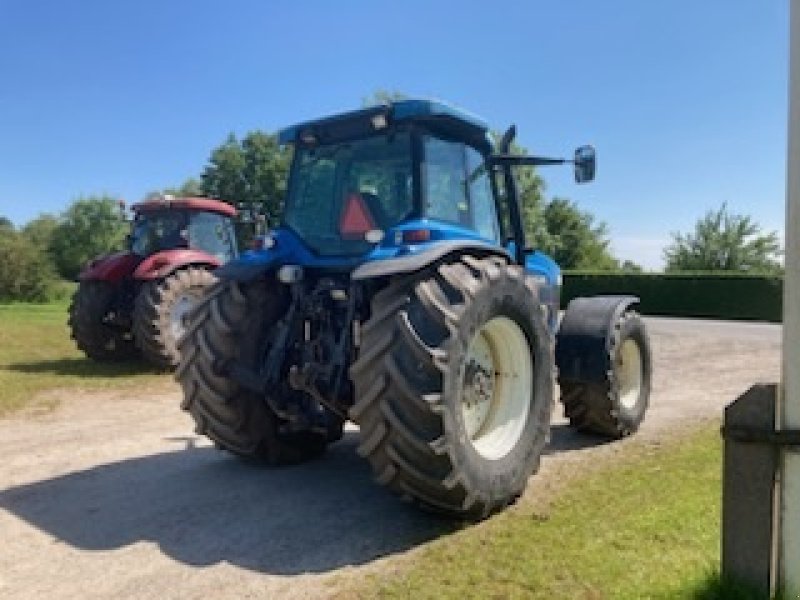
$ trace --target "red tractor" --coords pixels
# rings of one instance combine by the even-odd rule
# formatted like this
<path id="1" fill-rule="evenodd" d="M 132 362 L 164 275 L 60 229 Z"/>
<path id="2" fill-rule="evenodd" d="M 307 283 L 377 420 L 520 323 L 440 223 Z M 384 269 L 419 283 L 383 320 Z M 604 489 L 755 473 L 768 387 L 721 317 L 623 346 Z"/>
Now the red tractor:
<path id="1" fill-rule="evenodd" d="M 161 368 L 174 367 L 179 359 L 177 343 L 184 331 L 187 315 L 215 279 L 211 271 L 238 255 L 233 219 L 237 210 L 229 204 L 206 198 L 178 198 L 165 197 L 132 206 L 134 217 L 126 251 L 101 257 L 91 261 L 79 276 L 79 285 L 69 310 L 69 323 L 72 335 L 79 349 L 92 359 L 100 361 L 124 360 L 140 352 L 148 361 Z"/>

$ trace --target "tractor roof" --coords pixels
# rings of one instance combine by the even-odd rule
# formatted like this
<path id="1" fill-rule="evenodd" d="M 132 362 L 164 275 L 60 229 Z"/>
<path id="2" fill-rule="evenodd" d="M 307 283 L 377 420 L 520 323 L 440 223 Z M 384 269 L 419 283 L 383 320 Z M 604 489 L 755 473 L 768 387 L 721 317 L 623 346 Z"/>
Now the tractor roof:
<path id="1" fill-rule="evenodd" d="M 306 136 L 322 143 L 370 134 L 397 123 L 414 122 L 426 125 L 438 130 L 445 134 L 486 149 L 492 149 L 488 136 L 488 125 L 477 116 L 440 101 L 412 99 L 391 102 L 383 105 L 352 111 L 302 123 L 286 128 L 279 133 L 279 141 L 283 144 L 302 142 Z M 386 120 L 380 121 L 381 115 Z"/>
<path id="2" fill-rule="evenodd" d="M 178 209 L 213 212 L 230 217 L 235 217 L 237 213 L 236 209 L 231 205 L 221 201 L 203 197 L 173 198 L 165 197 L 167 198 L 159 198 L 132 205 L 131 209 L 135 212 L 149 212 L 161 210 Z"/>

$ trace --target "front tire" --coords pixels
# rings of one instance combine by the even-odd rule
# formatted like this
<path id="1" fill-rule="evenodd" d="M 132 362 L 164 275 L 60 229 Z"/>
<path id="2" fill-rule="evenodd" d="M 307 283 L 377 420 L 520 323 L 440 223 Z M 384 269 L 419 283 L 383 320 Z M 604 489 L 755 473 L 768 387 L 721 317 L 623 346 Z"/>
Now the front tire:
<path id="1" fill-rule="evenodd" d="M 217 279 L 208 269 L 195 267 L 177 270 L 165 278 L 145 283 L 136 298 L 133 321 L 134 339 L 146 360 L 155 366 L 164 369 L 174 368 L 180 360 L 178 343 L 185 330 L 187 320 L 191 311 L 201 300 L 206 290 L 212 286 Z"/>
<path id="2" fill-rule="evenodd" d="M 77 347 L 90 358 L 99 362 L 116 362 L 130 359 L 136 355 L 136 349 L 129 331 L 124 331 L 109 322 L 117 289 L 113 284 L 103 281 L 86 280 L 80 282 L 70 304 L 68 324 L 71 331 L 71 337 L 75 340 Z"/>
<path id="3" fill-rule="evenodd" d="M 326 447 L 330 437 L 314 432 L 282 433 L 281 428 L 285 423 L 268 406 L 264 398 L 219 373 L 219 365 L 229 361 L 238 361 L 257 372 L 264 349 L 264 341 L 269 330 L 285 311 L 286 299 L 280 289 L 263 281 L 244 284 L 231 281 L 218 283 L 195 310 L 192 322 L 180 344 L 181 359 L 175 376 L 183 388 L 184 398 L 182 408 L 190 413 L 195 421 L 197 433 L 206 435 L 220 447 L 244 458 L 253 459 L 275 465 L 297 463 L 320 455 Z"/>
<path id="4" fill-rule="evenodd" d="M 447 514 L 478 520 L 506 506 L 522 493 L 530 475 L 536 470 L 549 433 L 554 373 L 552 344 L 535 282 L 521 268 L 496 257 L 482 259 L 467 256 L 429 270 L 422 277 L 398 279 L 374 296 L 371 317 L 363 327 L 360 355 L 350 369 L 357 400 L 349 415 L 360 425 L 362 440 L 357 452 L 369 460 L 378 481 L 399 494 Z"/>
<path id="5" fill-rule="evenodd" d="M 652 373 L 652 359 L 649 340 L 644 323 L 636 312 L 627 311 L 618 318 L 614 325 L 610 345 L 608 361 L 611 366 L 605 381 L 592 383 L 560 381 L 562 402 L 565 414 L 572 426 L 581 431 L 598 434 L 614 439 L 620 439 L 637 431 L 644 419 L 649 403 Z"/>

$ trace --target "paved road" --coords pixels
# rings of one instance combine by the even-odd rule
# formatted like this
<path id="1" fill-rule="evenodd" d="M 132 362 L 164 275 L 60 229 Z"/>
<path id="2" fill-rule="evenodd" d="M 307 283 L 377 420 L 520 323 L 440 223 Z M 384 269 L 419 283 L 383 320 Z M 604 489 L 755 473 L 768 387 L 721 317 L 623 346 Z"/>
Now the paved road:
<path id="1" fill-rule="evenodd" d="M 408 507 L 372 483 L 368 465 L 354 454 L 358 433 L 352 430 L 320 460 L 300 467 L 271 470 L 245 464 L 209 447 L 206 441 L 192 434 L 190 418 L 177 409 L 180 396 L 172 387 L 160 394 L 138 397 L 117 393 L 62 395 L 61 408 L 48 415 L 15 417 L 0 423 L 0 598 L 65 597 L 165 598 L 322 597 L 338 583 L 393 564 L 400 556 L 449 530 L 449 524 Z M 636 439 L 656 441 L 719 415 L 722 407 L 756 381 L 775 381 L 779 374 L 780 326 L 651 318 L 646 321 L 652 335 L 656 372 L 650 413 Z M 610 460 L 623 443 L 606 444 L 570 431 L 556 415 L 550 447 L 541 472 L 528 486 L 527 499 L 543 493 L 549 476 L 579 461 Z"/>

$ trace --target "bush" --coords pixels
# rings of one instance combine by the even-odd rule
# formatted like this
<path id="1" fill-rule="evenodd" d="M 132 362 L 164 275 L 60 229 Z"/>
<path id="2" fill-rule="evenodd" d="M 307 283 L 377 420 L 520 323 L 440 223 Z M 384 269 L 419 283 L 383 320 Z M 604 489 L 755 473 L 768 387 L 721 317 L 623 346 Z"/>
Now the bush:
<path id="1" fill-rule="evenodd" d="M 87 261 L 121 248 L 129 226 L 121 218 L 118 202 L 108 196 L 90 197 L 77 199 L 62 215 L 58 224 L 51 233 L 50 250 L 59 273 L 63 279 L 75 279 Z"/>
<path id="2" fill-rule="evenodd" d="M 643 314 L 673 316 L 772 321 L 780 323 L 782 316 L 783 281 L 781 276 L 712 273 L 642 274 L 638 273 L 568 272 L 564 274 L 564 283 L 562 291 L 562 308 L 574 297 L 607 294 L 631 294 L 641 298 L 640 310 Z"/>
<path id="3" fill-rule="evenodd" d="M 11 231 L 4 231 L 0 236 L 0 302 L 21 301 L 46 302 L 49 298 L 54 278 L 54 273 L 49 260 L 43 250 L 18 233 Z"/>

